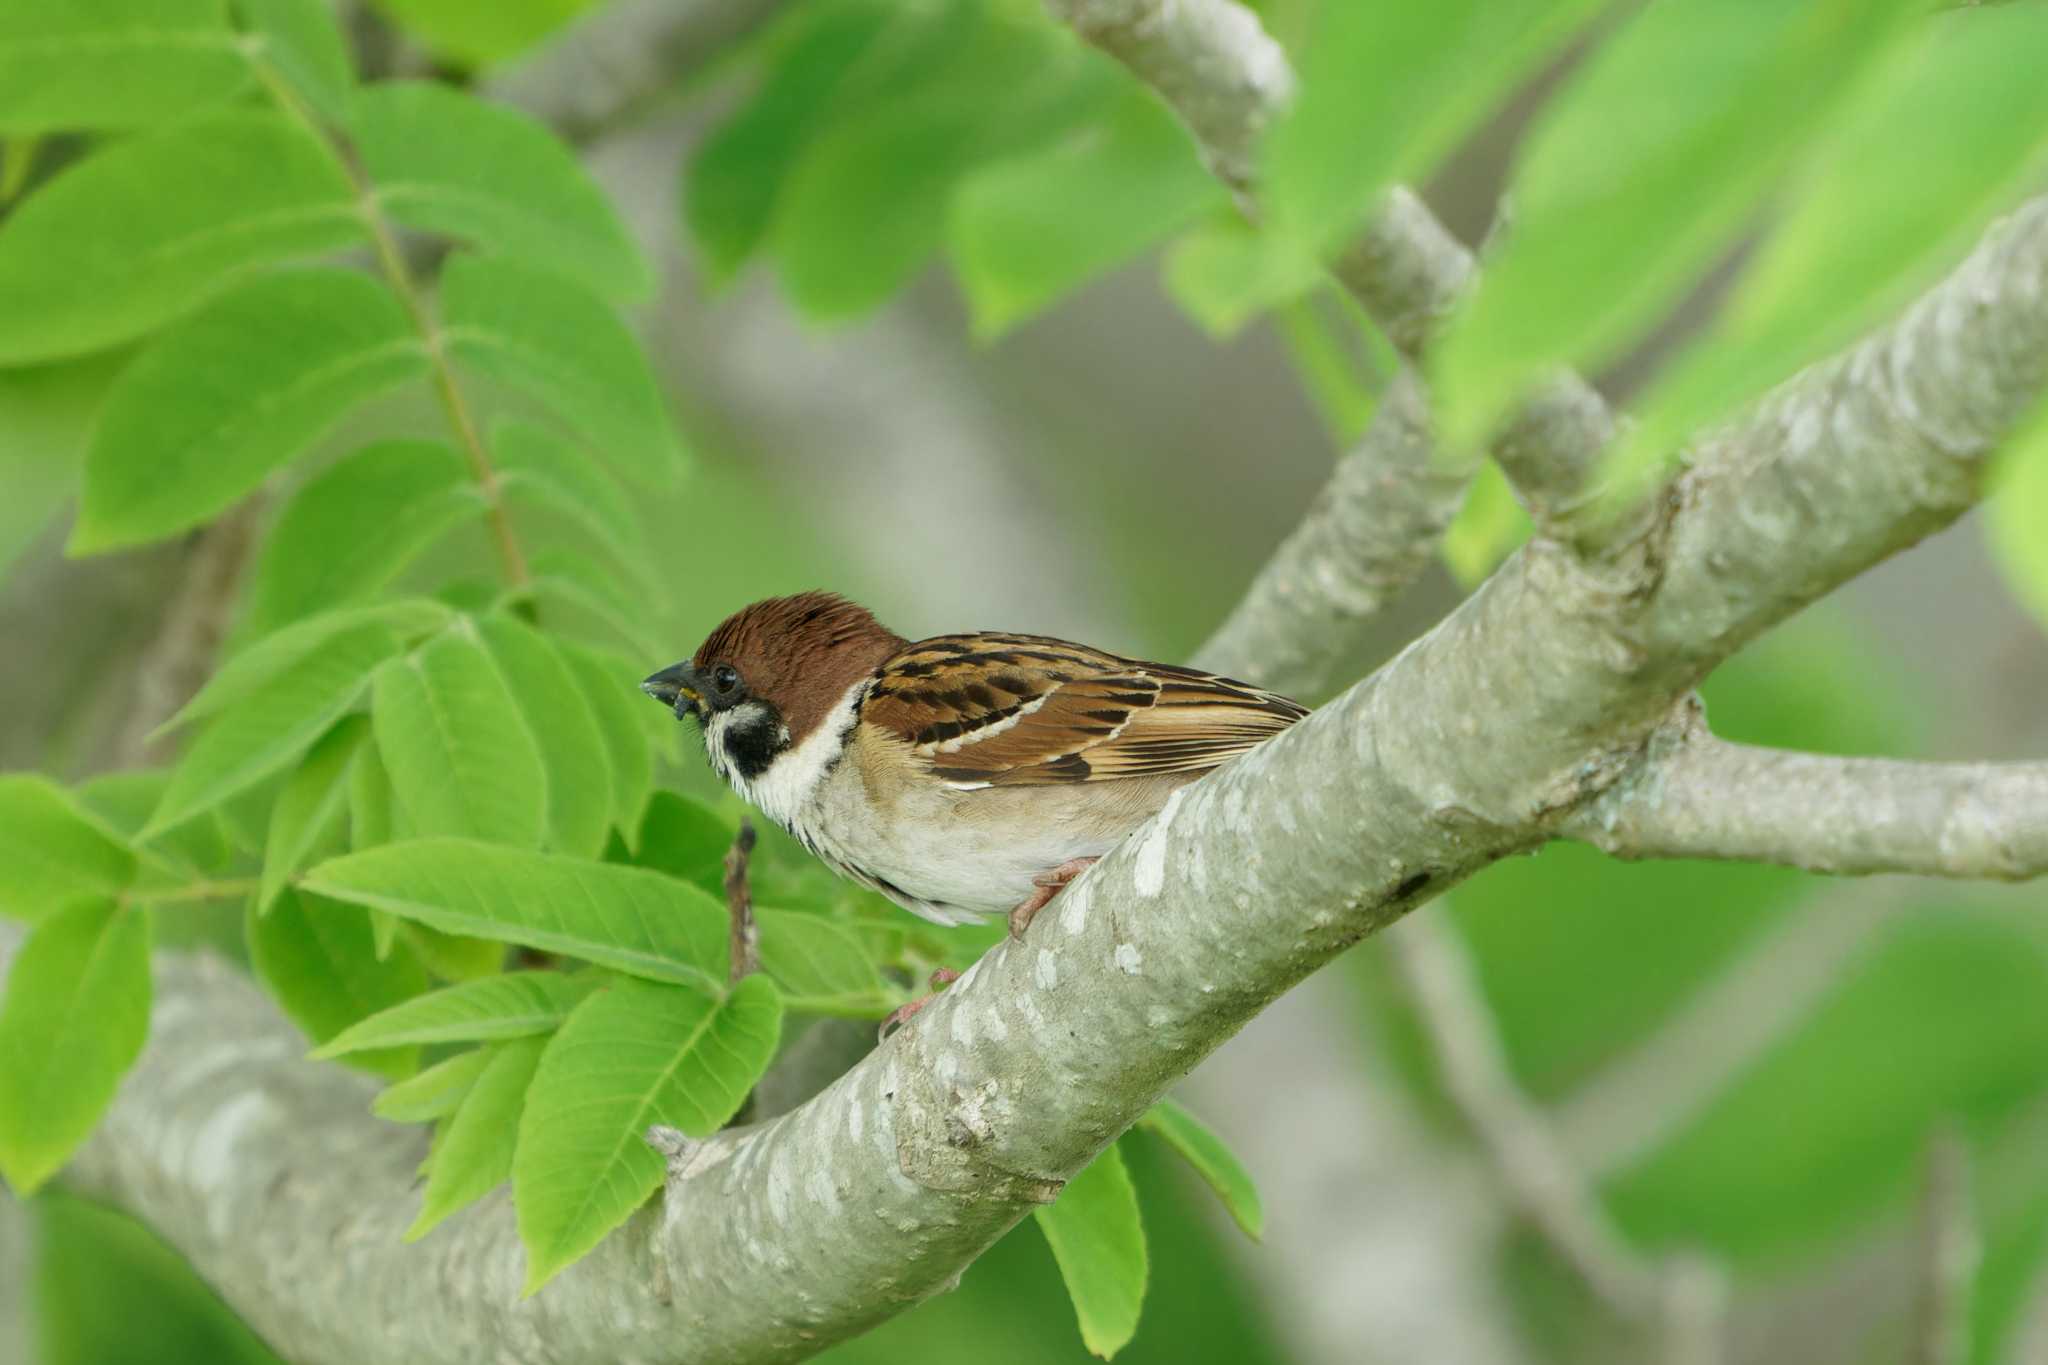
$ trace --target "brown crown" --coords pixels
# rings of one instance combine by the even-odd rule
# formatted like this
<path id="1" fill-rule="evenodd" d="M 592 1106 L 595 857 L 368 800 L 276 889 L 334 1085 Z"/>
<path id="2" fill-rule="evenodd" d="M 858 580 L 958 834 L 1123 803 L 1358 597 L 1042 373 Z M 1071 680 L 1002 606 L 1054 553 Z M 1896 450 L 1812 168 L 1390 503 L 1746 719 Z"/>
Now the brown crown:
<path id="1" fill-rule="evenodd" d="M 795 743 L 813 730 L 853 683 L 868 675 L 908 643 L 879 623 L 867 609 L 833 593 L 813 591 L 756 602 L 733 614 L 711 632 L 693 657 L 692 666 L 701 673 L 723 663 L 736 668 L 749 691 L 778 707 Z"/>

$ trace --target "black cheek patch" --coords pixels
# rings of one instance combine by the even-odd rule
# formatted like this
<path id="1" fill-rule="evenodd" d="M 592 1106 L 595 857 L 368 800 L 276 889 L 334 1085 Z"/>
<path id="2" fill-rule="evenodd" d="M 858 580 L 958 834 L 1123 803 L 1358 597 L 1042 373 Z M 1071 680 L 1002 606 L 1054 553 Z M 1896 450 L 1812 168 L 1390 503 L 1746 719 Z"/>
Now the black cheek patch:
<path id="1" fill-rule="evenodd" d="M 779 715 L 772 707 L 764 707 L 758 719 L 744 725 L 735 725 L 729 728 L 724 737 L 724 748 L 735 770 L 742 778 L 751 781 L 759 777 L 780 753 L 789 747 Z"/>

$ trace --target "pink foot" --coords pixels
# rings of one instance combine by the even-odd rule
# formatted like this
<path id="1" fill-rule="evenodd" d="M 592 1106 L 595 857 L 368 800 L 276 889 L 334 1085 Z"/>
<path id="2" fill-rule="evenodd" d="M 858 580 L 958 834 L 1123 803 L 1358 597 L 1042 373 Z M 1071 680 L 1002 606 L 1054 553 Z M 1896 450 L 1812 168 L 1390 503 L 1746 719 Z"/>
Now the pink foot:
<path id="1" fill-rule="evenodd" d="M 1033 878 L 1034 892 L 1009 912 L 1008 923 L 1010 937 L 1020 940 L 1037 913 L 1072 880 L 1099 859 L 1093 856 L 1070 859 Z"/>
<path id="2" fill-rule="evenodd" d="M 950 968 L 940 967 L 933 971 L 928 981 L 933 992 L 901 1005 L 882 1021 L 877 1032 L 878 1043 L 887 1039 L 894 1030 L 900 1027 L 936 998 L 938 991 L 958 978 L 960 973 Z"/>

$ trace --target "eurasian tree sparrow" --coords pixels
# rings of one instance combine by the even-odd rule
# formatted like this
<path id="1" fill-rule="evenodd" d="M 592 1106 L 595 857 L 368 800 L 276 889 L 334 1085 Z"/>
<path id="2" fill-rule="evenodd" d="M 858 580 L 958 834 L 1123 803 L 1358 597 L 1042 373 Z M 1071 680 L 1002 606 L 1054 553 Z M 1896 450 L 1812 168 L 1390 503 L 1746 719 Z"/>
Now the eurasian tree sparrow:
<path id="1" fill-rule="evenodd" d="M 1136 661 L 1049 637 L 980 632 L 907 641 L 880 624 L 866 609 L 833 594 L 813 592 L 755 602 L 718 625 L 691 659 L 658 672 L 641 684 L 648 695 L 699 722 L 710 764 L 737 792 L 840 873 L 931 921 L 953 925 L 1007 910 L 1014 935 L 1071 878 L 1158 811 L 1172 792 L 1290 726 L 1307 711 L 1284 696 L 1184 667 Z"/>

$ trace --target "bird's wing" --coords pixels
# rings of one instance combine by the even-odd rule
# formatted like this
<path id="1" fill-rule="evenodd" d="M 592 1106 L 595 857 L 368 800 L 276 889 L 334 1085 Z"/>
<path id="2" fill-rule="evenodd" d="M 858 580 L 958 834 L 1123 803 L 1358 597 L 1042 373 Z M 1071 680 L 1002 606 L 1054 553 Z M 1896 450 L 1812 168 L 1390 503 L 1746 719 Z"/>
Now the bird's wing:
<path id="1" fill-rule="evenodd" d="M 883 665 L 863 705 L 862 717 L 909 744 L 943 779 L 961 786 L 1053 784 L 1204 771 L 1236 757 L 1294 723 L 1307 711 L 1289 699 L 1233 680 L 1185 668 L 1131 660 L 1067 642 L 1039 637 L 985 633 L 934 637 L 911 645 Z"/>

